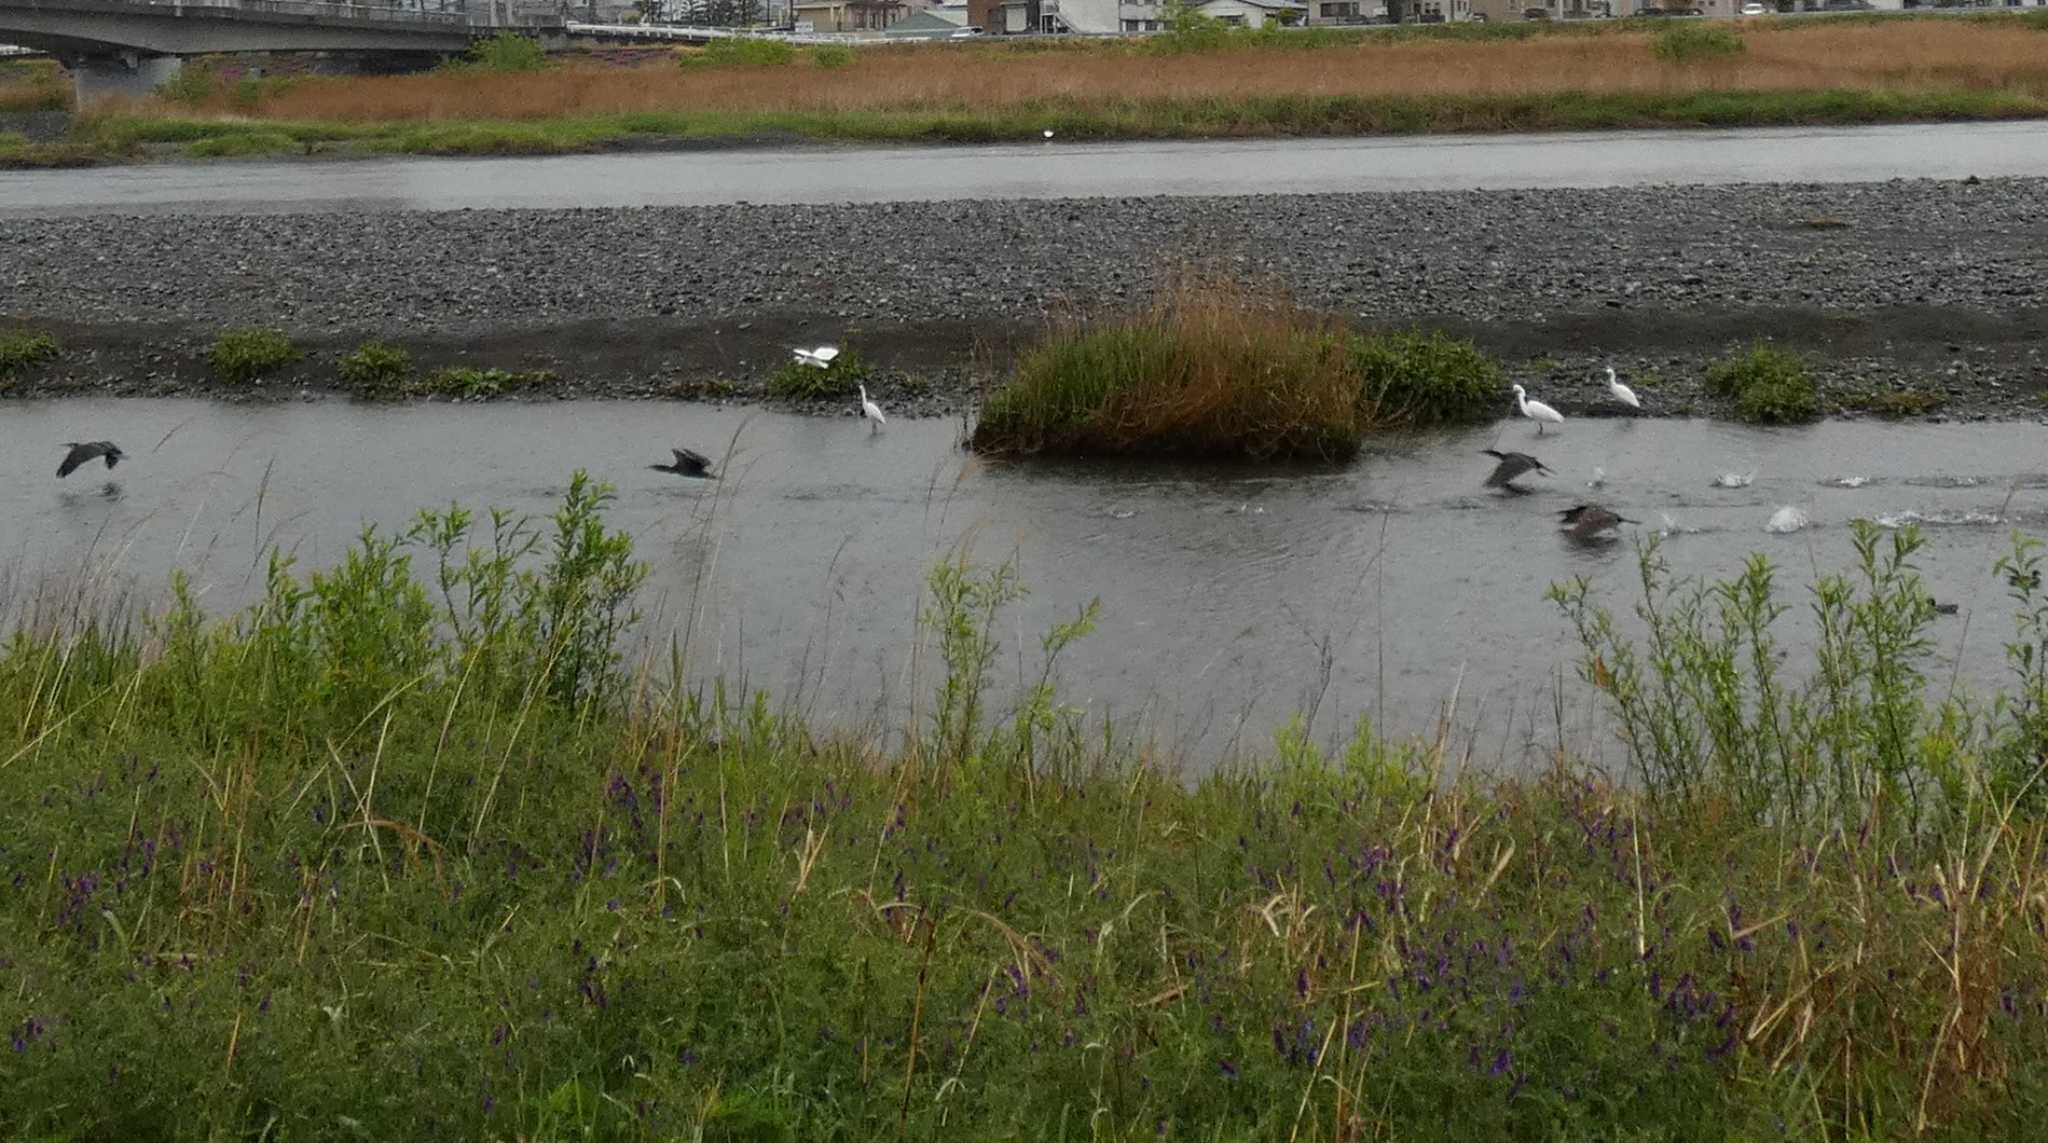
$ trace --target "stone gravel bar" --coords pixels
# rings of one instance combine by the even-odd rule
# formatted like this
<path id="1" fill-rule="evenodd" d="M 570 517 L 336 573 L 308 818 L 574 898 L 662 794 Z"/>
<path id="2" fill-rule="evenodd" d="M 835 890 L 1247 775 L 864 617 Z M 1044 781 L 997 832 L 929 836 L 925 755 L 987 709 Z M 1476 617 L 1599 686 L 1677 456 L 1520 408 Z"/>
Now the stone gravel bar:
<path id="1" fill-rule="evenodd" d="M 163 348 L 151 373 L 173 388 L 205 383 L 188 366 L 197 345 L 223 325 L 271 324 L 336 344 L 371 336 L 487 350 L 491 338 L 583 325 L 638 331 L 645 345 L 589 361 L 581 392 L 660 395 L 692 371 L 729 377 L 741 395 L 776 358 L 775 337 L 874 337 L 876 359 L 938 379 L 937 412 L 971 372 L 970 351 L 1057 317 L 1129 309 L 1187 273 L 1225 278 L 1366 324 L 1439 326 L 1473 334 L 1529 376 L 1556 375 L 1574 401 L 1583 372 L 1606 359 L 1686 377 L 1742 339 L 1786 340 L 1817 355 L 1824 379 L 1848 373 L 1861 385 L 1949 384 L 1958 405 L 2005 416 L 2039 407 L 2011 399 L 2041 389 L 2044 277 L 2048 275 L 2048 180 L 1378 194 L 419 213 L 19 218 L 0 223 L 0 314 L 19 322 L 68 322 L 75 341 L 108 337 L 108 352 L 57 376 L 52 385 L 135 391 L 136 355 L 118 351 L 110 329 L 151 329 Z M 684 348 L 717 331 L 725 348 L 709 365 L 657 351 L 662 329 Z M 1685 382 L 1658 398 L 1665 412 L 1692 411 L 1697 391 Z M 906 341 L 941 327 L 920 357 Z M 960 359 L 950 367 L 931 360 L 937 345 Z"/>

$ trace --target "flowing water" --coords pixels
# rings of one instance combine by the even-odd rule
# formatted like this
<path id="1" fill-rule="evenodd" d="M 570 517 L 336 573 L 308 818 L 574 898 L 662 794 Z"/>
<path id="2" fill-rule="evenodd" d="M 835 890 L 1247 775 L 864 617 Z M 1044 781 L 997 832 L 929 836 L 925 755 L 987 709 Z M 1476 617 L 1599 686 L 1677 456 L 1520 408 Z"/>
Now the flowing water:
<path id="1" fill-rule="evenodd" d="M 1820 128 L 1631 131 L 1434 137 L 967 146 L 811 147 L 558 157 L 215 162 L 64 171 L 0 172 L 0 214 L 228 213 L 614 207 L 767 203 L 897 202 L 966 199 L 1338 193 L 1342 192 L 1783 183 L 1874 182 L 1897 178 L 2048 176 L 2048 123 L 2019 122 Z"/>
<path id="2" fill-rule="evenodd" d="M 1555 738 L 1560 705 L 1568 722 L 1598 717 L 1590 690 L 1570 676 L 1574 644 L 1564 617 L 1542 597 L 1552 581 L 1583 575 L 1621 612 L 1631 603 L 1637 568 L 1629 542 L 1578 547 L 1557 533 L 1556 511 L 1590 498 L 1669 535 L 1665 553 L 1680 575 L 1730 575 L 1755 551 L 1780 563 L 1785 597 L 1800 605 L 1811 574 L 1850 568 L 1850 520 L 1920 521 L 1931 538 L 1920 564 L 1937 598 L 1962 610 L 1936 621 L 1936 677 L 1985 688 L 2000 681 L 2011 609 L 1990 566 L 2013 530 L 2048 526 L 2048 485 L 2035 475 L 2048 428 L 2030 424 L 1901 427 L 1857 421 L 1771 431 L 1686 420 L 1577 419 L 1538 438 L 1527 421 L 1383 441 L 1344 468 L 1279 472 L 1116 464 L 991 464 L 960 450 L 956 422 L 895 422 L 875 433 L 862 421 L 631 402 L 367 406 L 336 400 L 253 406 L 181 400 L 94 399 L 14 402 L 0 419 L 0 561 L 24 596 L 128 591 L 159 601 L 173 568 L 190 570 L 205 606 L 221 611 L 254 599 L 273 543 L 311 569 L 332 565 L 366 525 L 402 529 L 419 509 L 450 503 L 551 513 L 578 466 L 619 490 L 612 516 L 651 564 L 649 634 L 684 641 L 691 674 L 745 682 L 830 723 L 901 726 L 936 675 L 913 655 L 925 573 L 933 562 L 964 549 L 987 565 L 1011 559 L 1032 595 L 1004 618 L 999 684 L 1035 673 L 1040 632 L 1099 596 L 1101 628 L 1061 660 L 1067 700 L 1207 762 L 1259 746 L 1293 713 L 1313 708 L 1318 736 L 1338 735 L 1362 716 L 1397 732 L 1427 732 L 1454 693 L 1457 724 L 1488 761 L 1517 766 Z M 1557 471 L 1517 498 L 1483 490 L 1489 445 L 1532 452 Z M 689 481 L 646 469 L 675 443 L 732 459 L 722 482 Z M 130 460 L 54 479 L 63 441 L 107 438 L 124 446 Z M 1788 535 L 1766 527 L 1788 505 L 1811 521 Z M 1755 472 L 1751 484 L 1714 488 L 1717 475 Z M 1784 641 L 1797 647 L 1804 615 L 1795 608 Z"/>

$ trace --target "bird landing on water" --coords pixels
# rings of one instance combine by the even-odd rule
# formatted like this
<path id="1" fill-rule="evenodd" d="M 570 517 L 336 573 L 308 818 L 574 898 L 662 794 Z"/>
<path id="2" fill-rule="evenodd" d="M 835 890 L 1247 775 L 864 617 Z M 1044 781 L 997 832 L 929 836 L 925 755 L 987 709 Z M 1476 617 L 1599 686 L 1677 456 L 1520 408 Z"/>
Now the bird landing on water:
<path id="1" fill-rule="evenodd" d="M 1566 535 L 1573 540 L 1582 542 L 1605 538 L 1612 539 L 1612 535 L 1603 535 L 1623 523 L 1636 524 L 1640 522 L 1629 519 L 1596 505 L 1581 504 L 1559 512 L 1561 522 L 1570 526 L 1566 531 Z"/>
<path id="2" fill-rule="evenodd" d="M 1503 489 L 1509 493 L 1522 494 L 1529 491 L 1512 484 L 1513 480 L 1526 473 L 1533 471 L 1545 475 L 1555 475 L 1542 462 L 1530 455 L 1518 452 L 1504 452 L 1492 449 L 1484 449 L 1481 454 L 1495 458 L 1498 462 L 1492 473 L 1484 481 L 1484 487 Z"/>
<path id="3" fill-rule="evenodd" d="M 106 468 L 111 470 L 125 455 L 117 445 L 109 441 L 83 442 L 66 442 L 68 451 L 55 474 L 62 479 L 92 459 L 103 457 Z"/>
<path id="4" fill-rule="evenodd" d="M 681 476 L 706 479 L 717 479 L 709 470 L 711 462 L 707 457 L 692 450 L 679 448 L 671 448 L 676 461 L 672 465 L 654 464 L 648 466 L 653 470 L 667 472 Z"/>

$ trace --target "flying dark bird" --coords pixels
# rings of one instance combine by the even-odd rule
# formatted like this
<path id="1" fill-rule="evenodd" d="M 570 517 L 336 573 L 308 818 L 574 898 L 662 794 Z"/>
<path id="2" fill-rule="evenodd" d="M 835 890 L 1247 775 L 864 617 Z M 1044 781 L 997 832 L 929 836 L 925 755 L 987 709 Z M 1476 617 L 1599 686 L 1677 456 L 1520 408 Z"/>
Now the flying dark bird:
<path id="1" fill-rule="evenodd" d="M 125 455 L 117 445 L 107 440 L 81 443 L 66 442 L 67 452 L 56 473 L 59 478 L 65 477 L 83 465 L 96 458 L 104 457 L 105 466 L 111 470 Z"/>
<path id="2" fill-rule="evenodd" d="M 1622 523 L 1640 523 L 1626 518 L 1598 506 L 1581 504 L 1560 512 L 1561 522 L 1568 524 L 1567 535 L 1572 539 L 1582 541 L 1590 540 Z"/>
<path id="3" fill-rule="evenodd" d="M 708 458 L 692 450 L 677 448 L 671 448 L 675 458 L 675 463 L 671 465 L 655 464 L 648 466 L 654 470 L 668 472 L 681 476 L 708 479 L 717 479 L 709 470 L 711 462 Z"/>
<path id="4" fill-rule="evenodd" d="M 1512 486 L 1511 482 L 1525 473 L 1533 471 L 1546 475 L 1555 475 L 1537 459 L 1525 453 L 1487 449 L 1481 452 L 1496 459 L 1499 463 L 1484 482 L 1485 487 L 1506 489 L 1510 491 L 1523 491 Z"/>

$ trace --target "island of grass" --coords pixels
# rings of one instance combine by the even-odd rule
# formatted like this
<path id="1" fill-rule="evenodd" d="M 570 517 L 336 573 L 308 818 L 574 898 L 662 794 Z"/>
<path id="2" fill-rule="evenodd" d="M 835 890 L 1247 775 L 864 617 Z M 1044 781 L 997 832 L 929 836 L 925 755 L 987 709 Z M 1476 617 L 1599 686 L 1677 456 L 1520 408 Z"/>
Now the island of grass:
<path id="1" fill-rule="evenodd" d="M 1498 414 L 1507 393 L 1499 365 L 1468 342 L 1439 333 L 1352 333 L 1285 303 L 1264 304 L 1231 289 L 1178 289 L 1142 316 L 1058 330 L 1020 359 L 1011 378 L 989 397 L 970 442 L 976 450 L 993 454 L 1138 455 L 1336 460 L 1355 454 L 1368 434 L 1385 429 L 1477 422 Z"/>
<path id="2" fill-rule="evenodd" d="M 952 142 L 1039 139 L 1047 128 L 1064 140 L 1285 136 L 1856 123 L 2048 116 L 2048 12 L 1960 17 L 1897 14 L 1763 22 L 1737 29 L 1640 20 L 1244 32 L 1183 16 L 1169 34 L 1141 39 L 801 48 L 765 43 L 644 52 L 628 65 L 571 53 L 556 57 L 487 44 L 465 65 L 403 76 L 248 78 L 230 61 L 196 64 L 152 98 L 111 103 L 80 120 L 70 141 L 40 145 L 0 135 L 0 165 L 34 165 L 175 151 L 196 156 L 328 152 L 451 154 L 567 153 L 633 147 L 793 139 Z M 25 82 L 11 89 L 25 106 L 50 97 Z"/>

